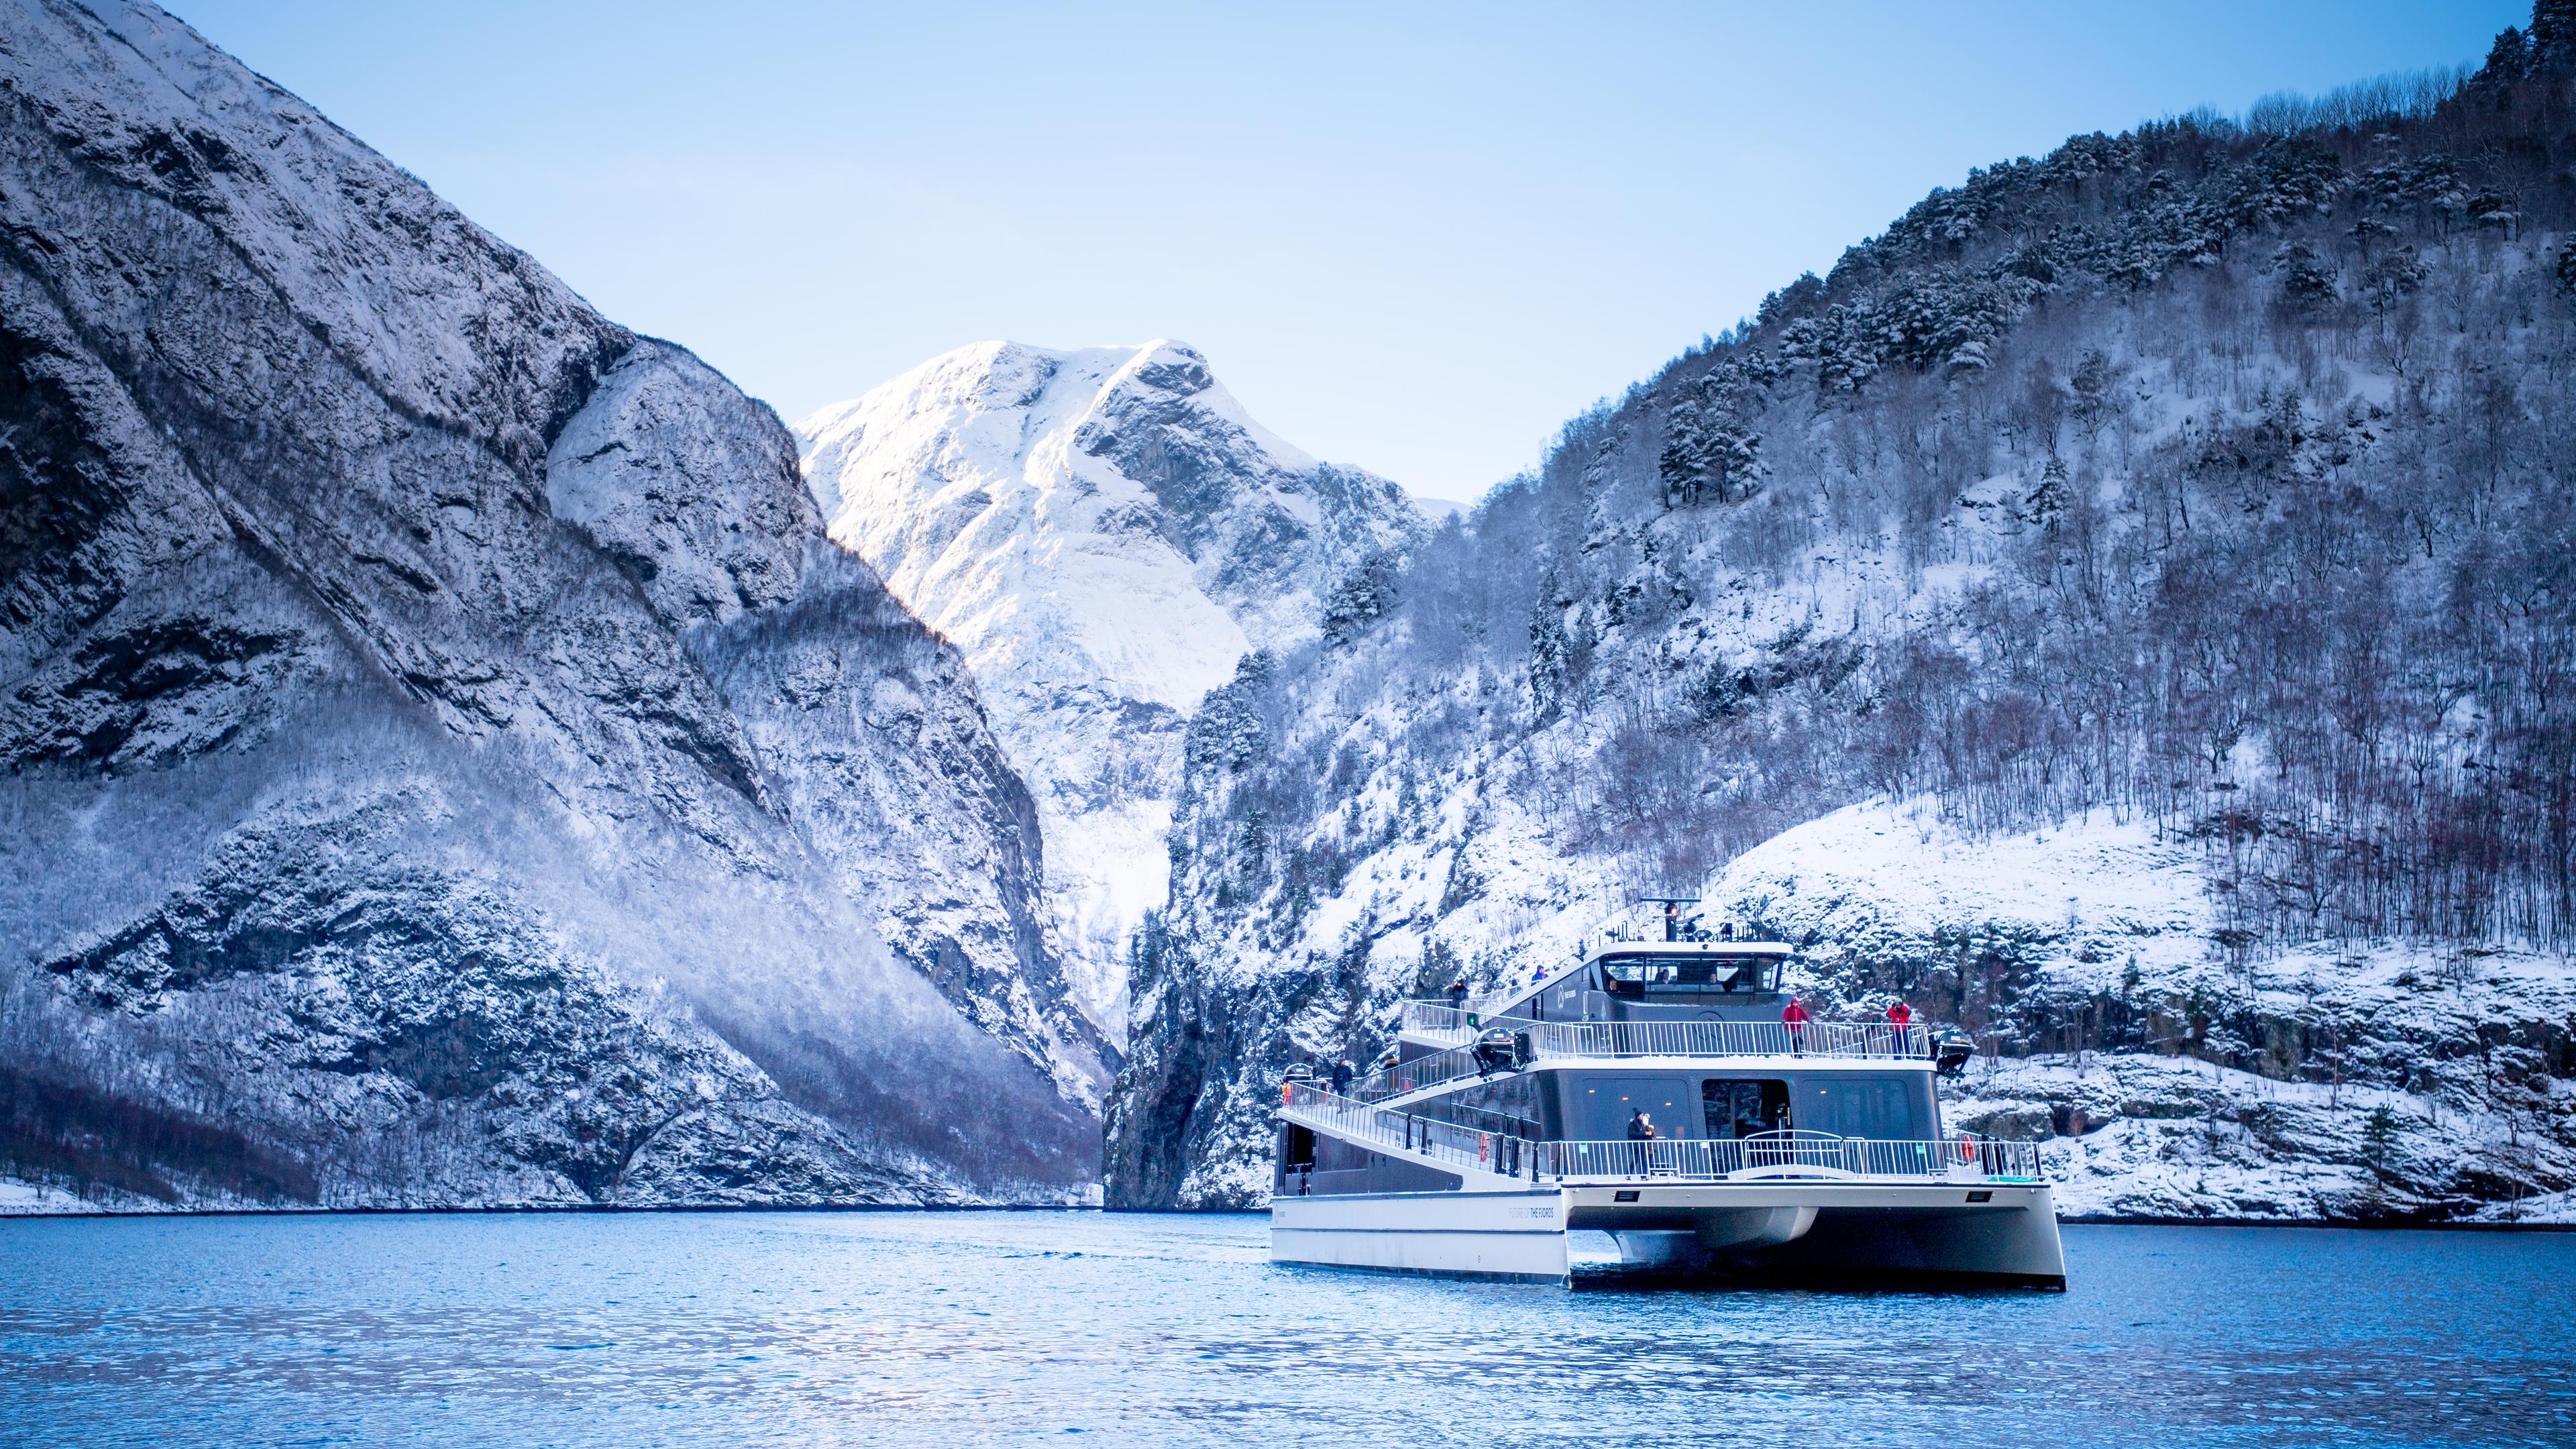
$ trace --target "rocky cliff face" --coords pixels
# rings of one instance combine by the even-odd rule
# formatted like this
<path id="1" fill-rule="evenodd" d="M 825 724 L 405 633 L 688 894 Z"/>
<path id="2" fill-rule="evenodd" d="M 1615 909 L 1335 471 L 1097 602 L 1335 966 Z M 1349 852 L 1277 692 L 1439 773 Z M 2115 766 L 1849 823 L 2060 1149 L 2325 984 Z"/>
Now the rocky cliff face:
<path id="1" fill-rule="evenodd" d="M 1103 1047 L 1065 998 L 1045 937 L 1034 805 L 997 748 L 961 662 L 825 534 L 782 425 L 683 350 L 626 332 L 357 142 L 150 7 L 15 0 L 0 10 L 0 746 L 0 1056 L 0 1171 L 90 1182 L 121 1201 L 394 1204 L 912 1201 L 1077 1194 L 1094 1173 Z"/>
<path id="2" fill-rule="evenodd" d="M 992 711 L 996 733 L 1035 794 L 1049 861 L 1049 899 L 1078 1000 L 1096 1023 L 1123 1030 L 1126 940 L 1146 911 L 1163 903 L 1169 871 L 1165 844 L 1187 718 L 1249 650 L 1294 648 L 1366 606 L 1392 555 L 1426 532 L 1416 508 L 1391 482 L 1312 460 L 1254 423 L 1189 347 L 1158 343 L 1062 353 L 997 342 L 962 349 L 798 424 L 806 476 L 837 540 L 875 564 L 897 596 L 962 649 Z"/>
<path id="3" fill-rule="evenodd" d="M 1545 463 L 1415 550 L 1366 626 L 1242 671 L 1193 720 L 1175 829 L 1172 909 L 1138 950 L 1130 1051 L 1109 1121 L 1112 1202 L 1221 1206 L 1259 1203 L 1278 1074 L 1294 1061 L 1374 1054 L 1400 997 L 1554 968 L 1637 894 L 1709 894 L 1808 948 L 1815 1007 L 1877 1013 L 1894 997 L 1976 1032 L 1988 1055 L 1963 1114 L 2047 1142 L 2079 1211 L 2192 1215 L 2488 1217 L 2567 1208 L 2576 1167 L 2576 1030 L 2564 984 L 2576 931 L 2576 592 L 2569 394 L 2576 317 L 2576 54 L 2514 41 L 2475 79 L 2272 106 L 2246 122 L 2191 116 L 1978 171 L 1565 431 Z M 2135 833 L 2110 873 L 2052 847 L 2107 820 Z M 1945 852 L 2014 862 L 1939 897 Z M 1861 806 L 1908 821 L 1855 832 Z"/>

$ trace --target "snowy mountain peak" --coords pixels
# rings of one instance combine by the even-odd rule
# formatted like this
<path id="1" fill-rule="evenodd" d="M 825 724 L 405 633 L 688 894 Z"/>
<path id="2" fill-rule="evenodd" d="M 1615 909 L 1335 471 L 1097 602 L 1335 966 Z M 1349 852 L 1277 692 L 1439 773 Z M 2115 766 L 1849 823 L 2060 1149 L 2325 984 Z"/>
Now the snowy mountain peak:
<path id="1" fill-rule="evenodd" d="M 947 352 L 855 399 L 822 409 L 796 427 L 806 478 L 834 538 L 874 563 L 898 597 L 965 651 L 1004 743 L 1039 799 L 1056 918 L 1079 995 L 1096 1021 L 1114 1031 L 1123 1017 L 1122 941 L 1144 911 L 1161 903 L 1168 875 L 1164 844 L 1184 727 L 1206 691 L 1225 682 L 1251 648 L 1287 649 L 1318 635 L 1324 596 L 1363 561 L 1422 536 L 1427 525 L 1397 485 L 1363 471 L 1321 463 L 1256 423 L 1194 348 L 1168 339 L 1136 346 L 1051 350 L 995 340 Z"/>

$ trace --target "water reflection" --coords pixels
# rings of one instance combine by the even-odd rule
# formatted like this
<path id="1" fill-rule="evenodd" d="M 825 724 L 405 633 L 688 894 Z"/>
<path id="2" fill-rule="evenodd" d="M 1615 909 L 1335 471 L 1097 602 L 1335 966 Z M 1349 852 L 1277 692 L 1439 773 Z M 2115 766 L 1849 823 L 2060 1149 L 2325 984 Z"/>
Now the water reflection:
<path id="1" fill-rule="evenodd" d="M 1263 1219 L 1016 1213 L 215 1219 L 0 1223 L 0 1442 L 102 1444 L 967 1444 L 1089 1433 L 1115 1444 L 1345 1443 L 2218 1444 L 2576 1443 L 2576 1374 L 2561 1336 L 2576 1301 L 2576 1236 L 2129 1228 L 2069 1228 L 2070 1292 L 1583 1291 L 1271 1267 Z"/>

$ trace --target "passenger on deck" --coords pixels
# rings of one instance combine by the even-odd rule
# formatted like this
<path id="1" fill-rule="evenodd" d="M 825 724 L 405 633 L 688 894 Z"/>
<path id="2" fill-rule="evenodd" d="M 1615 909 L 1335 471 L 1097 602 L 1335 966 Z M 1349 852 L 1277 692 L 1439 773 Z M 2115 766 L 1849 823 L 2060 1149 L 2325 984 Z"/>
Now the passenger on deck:
<path id="1" fill-rule="evenodd" d="M 1641 1109 L 1632 1110 L 1632 1117 L 1627 1126 L 1627 1135 L 1630 1141 L 1652 1141 L 1657 1138 L 1658 1132 L 1650 1117 Z"/>
<path id="2" fill-rule="evenodd" d="M 1348 1059 L 1339 1059 L 1332 1065 L 1330 1076 L 1332 1090 L 1338 1095 L 1346 1095 L 1354 1079 L 1356 1072 L 1354 1064 Z"/>
<path id="3" fill-rule="evenodd" d="M 1782 1019 L 1787 1029 L 1793 1055 L 1802 1055 L 1804 1027 L 1810 1016 L 1793 994 L 1784 1008 Z"/>
<path id="4" fill-rule="evenodd" d="M 1894 1054 L 1901 1056 L 1906 1054 L 1908 1030 L 1911 1020 L 1910 1007 L 1900 999 L 1889 1007 L 1887 1015 L 1894 1034 Z"/>
<path id="5" fill-rule="evenodd" d="M 1463 979 L 1454 980 L 1446 990 L 1453 1009 L 1463 1010 L 1468 994 L 1468 988 Z"/>

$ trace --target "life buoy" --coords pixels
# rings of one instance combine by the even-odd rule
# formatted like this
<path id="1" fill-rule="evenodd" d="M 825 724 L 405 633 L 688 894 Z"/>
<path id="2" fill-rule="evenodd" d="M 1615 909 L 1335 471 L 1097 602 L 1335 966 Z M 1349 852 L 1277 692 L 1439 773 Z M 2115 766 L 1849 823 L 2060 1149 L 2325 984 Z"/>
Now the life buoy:
<path id="1" fill-rule="evenodd" d="M 1480 1163 L 1489 1161 L 1492 1147 L 1492 1138 L 1490 1133 L 1480 1133 L 1479 1150 L 1478 1156 Z"/>
<path id="2" fill-rule="evenodd" d="M 1977 1144 L 1973 1137 L 1963 1135 L 1958 1142 L 1957 1147 L 1959 1159 L 1962 1164 L 1973 1164 L 1977 1157 Z"/>

